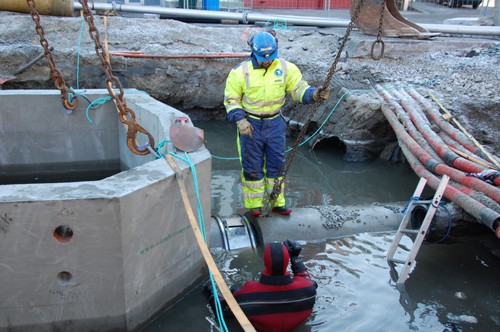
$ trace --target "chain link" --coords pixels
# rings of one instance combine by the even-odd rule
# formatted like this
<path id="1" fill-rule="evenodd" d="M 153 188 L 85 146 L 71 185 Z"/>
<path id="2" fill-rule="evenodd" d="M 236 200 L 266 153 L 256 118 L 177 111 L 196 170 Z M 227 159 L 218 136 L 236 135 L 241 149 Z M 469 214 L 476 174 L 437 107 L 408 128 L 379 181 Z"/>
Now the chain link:
<path id="1" fill-rule="evenodd" d="M 36 9 L 36 5 L 34 0 L 26 0 L 31 12 L 31 16 L 36 26 L 36 31 L 40 38 L 40 43 L 44 50 L 44 54 L 48 62 L 50 69 L 50 77 L 54 82 L 55 86 L 61 93 L 61 97 L 64 107 L 69 110 L 74 110 L 78 103 L 77 99 L 72 97 L 73 103 L 68 99 L 69 94 L 73 92 L 68 88 L 61 74 L 57 68 L 49 46 L 48 40 L 45 37 L 45 32 L 40 22 L 41 21 L 39 13 Z"/>
<path id="2" fill-rule="evenodd" d="M 371 50 L 371 56 L 373 60 L 379 60 L 383 57 L 385 48 L 385 45 L 381 37 L 382 33 L 383 21 L 385 9 L 385 0 L 381 0 L 381 8 L 380 12 L 379 21 L 378 33 L 376 39 L 372 45 Z M 380 48 L 380 52 L 378 56 L 375 56 L 374 52 L 375 46 L 380 43 L 381 50 Z"/>
<path id="3" fill-rule="evenodd" d="M 150 150 L 146 147 L 151 146 L 154 150 L 155 144 L 153 136 L 145 129 L 137 123 L 134 111 L 127 107 L 124 97 L 124 92 L 121 84 L 118 78 L 114 76 L 109 61 L 106 59 L 104 50 L 100 40 L 99 34 L 94 22 L 93 16 L 88 6 L 87 0 L 78 0 L 82 5 L 83 14 L 85 19 L 89 26 L 89 33 L 91 38 L 95 44 L 95 50 L 101 61 L 102 67 L 107 77 L 105 82 L 108 92 L 114 101 L 119 113 L 119 119 L 123 124 L 127 125 L 127 144 L 131 151 L 139 155 L 145 155 L 150 153 Z M 142 133 L 148 137 L 148 144 L 146 145 L 138 146 L 136 137 L 138 132 Z M 114 85 L 118 91 L 118 95 L 113 87 Z"/>
<path id="4" fill-rule="evenodd" d="M 295 142 L 280 171 L 280 176 L 275 178 L 273 189 L 269 197 L 266 216 L 268 216 L 273 207 L 278 196 L 281 192 L 286 175 L 298 151 L 298 146 L 303 140 L 310 124 L 322 101 L 320 97 L 317 99 L 308 115 L 307 119 L 295 141 Z M 355 25 L 354 23 L 358 16 L 364 1 L 364 0 L 357 1 L 357 3 L 350 22 L 347 28 L 340 47 L 333 62 L 323 83 L 319 88 L 319 90 L 323 90 L 327 88 L 331 82 L 342 52 L 344 49 L 350 34 Z"/>

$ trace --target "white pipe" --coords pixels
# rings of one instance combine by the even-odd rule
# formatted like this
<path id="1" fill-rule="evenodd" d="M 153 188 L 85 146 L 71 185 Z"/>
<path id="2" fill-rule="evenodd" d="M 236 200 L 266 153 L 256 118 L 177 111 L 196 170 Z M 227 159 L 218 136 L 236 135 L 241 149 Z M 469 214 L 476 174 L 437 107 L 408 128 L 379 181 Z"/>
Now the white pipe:
<path id="1" fill-rule="evenodd" d="M 147 6 L 127 5 L 115 4 L 93 3 L 89 3 L 89 9 L 96 10 L 136 13 L 144 13 L 164 15 L 170 18 L 187 18 L 210 19 L 219 19 L 239 21 L 245 23 L 252 23 L 258 21 L 265 21 L 279 19 L 285 20 L 287 23 L 314 26 L 337 27 L 347 27 L 349 21 L 345 20 L 319 19 L 312 17 L 286 16 L 284 15 L 267 15 L 256 13 L 242 12 L 244 13 L 216 11 L 199 10 L 193 9 L 169 8 Z M 75 1 L 74 6 L 74 10 L 82 10 L 82 5 Z"/>
<path id="2" fill-rule="evenodd" d="M 436 32 L 454 34 L 481 35 L 500 36 L 500 26 L 477 26 L 455 25 L 433 24 L 419 24 L 420 26 L 425 28 L 431 32 Z"/>
<path id="3" fill-rule="evenodd" d="M 289 24 L 322 27 L 347 27 L 350 21 L 346 20 L 335 20 L 331 18 L 321 18 L 298 16 L 274 15 L 269 15 L 247 12 L 239 13 L 233 12 L 213 11 L 190 9 L 166 8 L 161 7 L 113 4 L 97 3 L 90 3 L 89 8 L 93 10 L 114 11 L 120 12 L 157 14 L 167 16 L 170 18 L 186 18 L 234 20 L 244 23 L 253 23 L 259 21 L 272 21 L 277 19 L 285 21 Z M 465 26 L 459 25 L 425 24 L 418 24 L 431 32 L 458 34 L 500 36 L 500 27 L 494 26 Z M 74 2 L 74 10 L 82 10 L 82 5 L 78 2 Z"/>

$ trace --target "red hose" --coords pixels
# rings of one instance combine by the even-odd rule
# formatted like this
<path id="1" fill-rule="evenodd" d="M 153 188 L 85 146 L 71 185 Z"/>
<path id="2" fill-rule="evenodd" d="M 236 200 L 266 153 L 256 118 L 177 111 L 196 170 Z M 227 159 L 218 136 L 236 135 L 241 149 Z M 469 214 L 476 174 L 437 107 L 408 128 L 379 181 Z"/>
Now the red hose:
<path id="1" fill-rule="evenodd" d="M 426 154 L 422 149 L 416 148 L 417 144 L 408 134 L 403 126 L 393 112 L 382 105 L 381 109 L 397 136 L 401 147 L 410 165 L 416 174 L 427 179 L 427 183 L 435 190 L 439 185 L 439 179 L 426 168 L 430 167 L 424 162 L 419 161 L 418 154 Z M 500 234 L 500 214 L 482 204 L 468 195 L 458 190 L 450 185 L 448 185 L 444 193 L 446 198 L 454 202 L 461 207 L 468 213 L 474 217 L 481 223 L 494 231 L 498 238 Z M 412 152 L 415 147 L 418 153 Z"/>
<path id="2" fill-rule="evenodd" d="M 423 118 L 415 110 L 416 105 L 412 105 L 413 99 L 404 98 L 409 95 L 403 91 L 398 93 L 404 95 L 400 102 L 403 107 L 408 113 L 412 121 L 418 129 L 442 159 L 449 165 L 468 173 L 479 173 L 486 169 L 478 165 L 461 157 L 454 152 L 450 150 L 446 144 L 442 140 L 425 122 Z"/>
<path id="3" fill-rule="evenodd" d="M 109 54 L 112 56 L 119 56 L 135 58 L 146 58 L 169 59 L 193 59 L 214 58 L 246 58 L 251 55 L 248 53 L 223 53 L 201 54 L 190 54 L 168 55 L 149 55 L 142 52 L 130 51 L 124 52 L 114 52 Z"/>
<path id="4" fill-rule="evenodd" d="M 495 201 L 500 204 L 500 189 L 497 188 L 485 182 L 474 177 L 468 176 L 463 172 L 441 163 L 430 156 L 428 152 L 424 149 L 404 130 L 403 130 L 398 137 L 403 142 L 428 170 L 435 173 L 449 175 L 452 180 L 465 186 L 482 192 Z M 397 105 L 387 92 L 386 90 L 377 89 L 376 91 L 381 94 L 384 99 L 394 106 Z M 388 120 L 389 120 L 387 112 L 383 112 Z M 393 112 L 390 112 L 392 116 L 397 119 Z M 401 125 L 398 120 L 398 124 L 404 129 Z"/>

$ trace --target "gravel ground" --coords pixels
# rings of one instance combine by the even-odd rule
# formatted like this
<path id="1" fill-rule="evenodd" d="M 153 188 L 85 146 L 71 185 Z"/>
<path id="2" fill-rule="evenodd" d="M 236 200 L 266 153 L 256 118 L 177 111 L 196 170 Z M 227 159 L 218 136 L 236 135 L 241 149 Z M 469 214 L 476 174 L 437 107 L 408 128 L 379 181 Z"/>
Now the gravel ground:
<path id="1" fill-rule="evenodd" d="M 485 46 L 479 43 L 470 47 L 440 50 L 431 50 L 415 54 L 391 56 L 391 54 L 378 61 L 368 61 L 364 57 L 352 59 L 342 69 L 355 76 L 360 76 L 366 75 L 366 83 L 380 83 L 390 86 L 413 86 L 419 88 L 430 89 L 438 100 L 479 140 L 484 144 L 488 145 L 492 151 L 498 153 L 500 146 L 500 84 L 500 46 L 498 42 Z M 457 40 L 456 36 L 443 36 L 438 38 L 442 45 Z M 462 43 L 468 37 L 458 38 Z M 477 36 L 470 41 L 478 41 Z M 395 42 L 389 39 L 388 43 Z M 361 77 L 357 81 L 362 81 Z"/>

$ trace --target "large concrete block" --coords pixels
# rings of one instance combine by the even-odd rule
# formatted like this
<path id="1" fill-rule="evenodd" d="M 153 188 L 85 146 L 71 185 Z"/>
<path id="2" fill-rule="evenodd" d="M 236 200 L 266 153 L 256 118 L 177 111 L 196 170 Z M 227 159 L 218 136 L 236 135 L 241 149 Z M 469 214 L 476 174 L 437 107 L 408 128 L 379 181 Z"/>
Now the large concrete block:
<path id="1" fill-rule="evenodd" d="M 136 330 L 155 314 L 178 299 L 196 282 L 208 274 L 181 200 L 175 173 L 164 159 L 134 155 L 126 145 L 126 127 L 119 121 L 113 102 L 108 102 L 96 110 L 87 110 L 88 103 L 80 96 L 78 109 L 67 113 L 62 107 L 58 91 L 0 91 L 0 179 L 4 184 L 0 189 L 0 331 L 25 331 L 29 329 L 40 331 Z M 186 115 L 135 90 L 126 93 L 127 105 L 136 113 L 137 121 L 155 137 L 156 142 L 169 138 L 171 119 Z M 197 174 L 203 216 L 209 230 L 211 162 L 210 153 L 204 147 L 188 154 Z M 193 208 L 197 206 L 192 171 L 186 162 L 178 160 Z M 106 97 L 106 90 L 91 90 L 84 93 L 89 100 Z"/>

